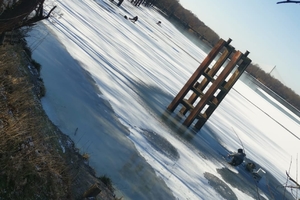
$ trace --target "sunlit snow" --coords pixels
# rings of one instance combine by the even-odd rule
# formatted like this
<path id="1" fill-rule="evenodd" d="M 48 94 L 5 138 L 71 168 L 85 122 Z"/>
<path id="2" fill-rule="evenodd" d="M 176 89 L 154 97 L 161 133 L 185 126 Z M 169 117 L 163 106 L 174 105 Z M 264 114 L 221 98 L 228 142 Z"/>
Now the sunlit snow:
<path id="1" fill-rule="evenodd" d="M 129 147 L 128 141 L 133 143 L 138 152 L 154 170 L 156 175 L 163 180 L 177 199 L 222 199 L 221 195 L 211 186 L 204 174 L 208 172 L 223 180 L 217 169 L 225 168 L 220 153 L 226 154 L 225 148 L 229 151 L 235 151 L 243 144 L 248 158 L 254 161 L 273 174 L 281 184 L 286 182 L 285 172 L 289 170 L 292 177 L 297 178 L 296 164 L 300 142 L 293 134 L 299 137 L 299 118 L 260 89 L 254 90 L 239 80 L 201 130 L 195 134 L 190 130 L 179 130 L 179 124 L 174 128 L 176 111 L 172 116 L 165 110 L 171 101 L 205 57 L 206 53 L 190 41 L 153 8 L 135 7 L 127 0 L 119 7 L 108 0 L 61 1 L 51 2 L 58 7 L 55 11 L 56 16 L 45 23 L 70 54 L 92 78 L 100 93 L 89 103 L 83 103 L 94 90 L 79 89 L 87 87 L 79 75 L 75 76 L 70 61 L 70 69 L 62 65 L 58 58 L 51 58 L 54 65 L 60 65 L 62 77 L 50 77 L 50 69 L 42 75 L 46 85 L 61 84 L 52 89 L 47 87 L 47 94 L 43 101 L 44 108 L 53 122 L 62 130 L 69 135 L 82 150 L 91 154 L 91 165 L 98 174 L 106 173 L 113 178 L 118 194 L 128 199 L 134 198 L 133 188 L 123 188 L 123 181 L 126 182 L 126 171 L 122 172 L 123 158 L 118 159 L 119 150 L 126 152 L 126 148 L 122 149 L 111 140 L 104 140 L 99 135 L 102 130 L 108 135 L 113 118 L 108 118 L 105 114 L 111 115 L 111 107 L 118 121 L 127 128 L 126 138 L 112 137 Z M 127 180 L 132 187 L 135 183 L 144 189 L 140 193 L 151 193 L 152 188 L 147 188 L 147 182 L 140 180 Z M 227 184 L 239 199 L 256 199 L 244 192 Z M 135 24 L 123 17 L 139 16 L 139 20 Z M 128 156 L 127 171 L 136 160 Z M 112 148 L 109 153 L 103 152 L 102 145 Z M 165 141 L 161 146 L 155 146 L 157 141 Z M 293 120 L 285 113 L 289 112 L 297 121 Z M 48 58 L 36 57 L 39 62 Z M 142 177 L 139 170 L 135 169 L 138 177 Z M 69 79 L 73 79 L 74 85 L 68 83 Z M 72 133 L 78 128 L 77 137 Z M 162 21 L 162 25 L 156 25 L 157 21 Z M 281 109 L 269 102 L 275 102 Z M 265 97 L 258 94 L 259 90 Z M 83 129 L 84 135 L 80 138 Z M 121 174 L 125 179 L 120 179 Z M 266 198 L 265 194 L 260 194 Z"/>

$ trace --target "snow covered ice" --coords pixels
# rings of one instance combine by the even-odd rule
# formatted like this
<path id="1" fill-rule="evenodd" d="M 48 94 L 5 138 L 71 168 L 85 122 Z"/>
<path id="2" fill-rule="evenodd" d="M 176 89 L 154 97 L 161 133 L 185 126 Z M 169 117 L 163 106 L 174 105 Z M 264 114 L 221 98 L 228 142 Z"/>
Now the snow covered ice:
<path id="1" fill-rule="evenodd" d="M 119 7 L 107 0 L 90 0 L 72 1 L 53 1 L 56 6 L 56 17 L 45 23 L 48 29 L 42 26 L 28 38 L 30 46 L 36 46 L 37 37 L 43 38 L 43 42 L 33 52 L 34 59 L 42 64 L 42 77 L 46 86 L 47 94 L 42 100 L 43 106 L 51 120 L 65 133 L 69 135 L 81 150 L 91 155 L 90 165 L 95 169 L 98 175 L 106 174 L 111 177 L 119 195 L 127 199 L 261 199 L 284 199 L 265 189 L 274 182 L 265 177 L 259 182 L 257 192 L 253 182 L 242 169 L 243 166 L 237 167 L 238 174 L 228 170 L 221 154 L 235 151 L 241 147 L 240 139 L 247 153 L 247 158 L 259 164 L 267 173 L 273 175 L 281 185 L 286 183 L 286 170 L 296 179 L 298 175 L 296 165 L 300 141 L 294 135 L 299 136 L 299 118 L 261 90 L 254 90 L 242 81 L 238 81 L 200 131 L 182 128 L 175 113 L 167 113 L 166 108 L 207 54 L 190 41 L 154 9 L 141 6 L 137 8 L 126 1 Z M 124 18 L 125 15 L 129 17 L 138 16 L 138 20 L 135 24 Z M 78 127 L 77 135 L 73 134 Z M 280 185 L 272 185 L 273 189 Z M 160 26 L 155 23 L 162 21 Z"/>

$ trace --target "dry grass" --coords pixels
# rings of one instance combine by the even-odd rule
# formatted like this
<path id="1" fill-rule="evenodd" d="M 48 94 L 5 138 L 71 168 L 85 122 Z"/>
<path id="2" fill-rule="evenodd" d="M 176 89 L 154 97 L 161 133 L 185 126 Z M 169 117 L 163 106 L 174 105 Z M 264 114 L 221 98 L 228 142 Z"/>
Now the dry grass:
<path id="1" fill-rule="evenodd" d="M 112 185 L 108 187 L 97 178 L 93 169 L 88 164 L 89 156 L 86 152 L 81 156 L 70 138 L 61 132 L 48 118 L 43 110 L 39 99 L 46 93 L 45 89 L 39 75 L 40 65 L 30 59 L 30 50 L 26 49 L 26 44 L 0 46 L 0 170 L 0 200 L 12 199 L 16 200 L 20 199 L 24 200 L 45 199 L 49 200 L 54 199 L 82 199 L 84 192 L 93 184 L 98 183 L 102 192 L 98 195 L 97 199 L 108 200 L 115 200 L 115 195 L 113 194 Z"/>
<path id="2" fill-rule="evenodd" d="M 0 47 L 0 142 L 0 166 L 1 170 L 0 177 L 0 199 L 67 199 L 66 195 L 68 190 L 68 178 L 64 174 L 66 166 L 56 147 L 51 141 L 55 136 L 48 133 L 44 114 L 40 106 L 37 96 L 33 94 L 34 87 L 29 78 L 30 73 L 23 49 L 19 46 L 11 46 L 7 45 Z"/>

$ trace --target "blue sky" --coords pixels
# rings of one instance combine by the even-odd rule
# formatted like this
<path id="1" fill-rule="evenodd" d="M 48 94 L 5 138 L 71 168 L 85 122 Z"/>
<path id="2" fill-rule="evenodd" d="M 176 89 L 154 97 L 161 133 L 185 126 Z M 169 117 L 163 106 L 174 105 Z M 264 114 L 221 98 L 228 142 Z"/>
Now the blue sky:
<path id="1" fill-rule="evenodd" d="M 219 0 L 179 0 L 180 4 L 187 9 L 191 11 L 202 21 L 213 30 L 222 38 L 226 40 L 231 37 L 233 46 L 244 53 L 247 49 L 250 52 L 249 57 L 254 64 L 259 64 L 264 71 L 269 72 L 276 66 L 275 70 L 272 73 L 273 76 L 300 95 L 300 80 L 299 82 L 300 71 L 300 4 L 289 3 L 285 4 L 275 4 L 280 0 L 250 0 L 246 1 L 238 0 L 231 0 L 227 1 Z"/>

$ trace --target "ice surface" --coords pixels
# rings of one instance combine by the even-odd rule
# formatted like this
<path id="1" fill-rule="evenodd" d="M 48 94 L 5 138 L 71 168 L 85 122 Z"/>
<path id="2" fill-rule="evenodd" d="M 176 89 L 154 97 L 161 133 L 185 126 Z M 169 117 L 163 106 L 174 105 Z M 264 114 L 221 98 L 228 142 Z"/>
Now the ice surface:
<path id="1" fill-rule="evenodd" d="M 205 57 L 205 53 L 179 32 L 176 28 L 154 9 L 142 7 L 135 8 L 127 0 L 119 7 L 107 0 L 84 0 L 80 1 L 56 1 L 62 18 L 51 18 L 51 23 L 46 23 L 58 40 L 63 44 L 67 51 L 76 61 L 59 61 L 59 55 L 51 62 L 61 66 L 54 78 L 50 68 L 44 70 L 43 78 L 49 88 L 43 102 L 44 107 L 51 119 L 65 132 L 72 136 L 78 146 L 91 153 L 91 164 L 98 173 L 107 172 L 112 178 L 121 195 L 129 199 L 160 199 L 152 193 L 155 184 L 147 182 L 144 176 L 146 172 L 141 169 L 145 167 L 135 154 L 130 152 L 136 148 L 138 152 L 170 189 L 176 199 L 221 199 L 230 194 L 238 199 L 256 199 L 256 194 L 251 194 L 241 187 L 228 179 L 230 172 L 226 171 L 220 155 L 244 146 L 248 159 L 253 160 L 273 175 L 281 184 L 286 182 L 285 171 L 289 170 L 293 178 L 298 176 L 295 162 L 299 152 L 299 140 L 290 133 L 299 134 L 299 125 L 279 109 L 264 98 L 241 81 L 238 81 L 202 129 L 196 135 L 193 130 L 180 129 L 175 116 L 166 112 L 166 107 Z M 131 17 L 136 15 L 140 18 L 136 23 L 132 23 L 124 18 L 124 15 Z M 84 136 L 80 137 L 71 134 L 79 127 L 78 136 L 84 129 Z M 261 196 L 267 199 L 271 197 L 260 191 Z M 135 173 L 136 179 L 125 175 Z M 224 188 L 229 188 L 227 193 L 219 192 Z M 40 56 L 42 63 L 50 62 Z M 120 122 L 124 127 L 113 127 Z M 161 27 L 157 25 L 156 21 L 162 21 Z M 141 193 L 154 195 L 144 197 Z M 67 59 L 66 54 L 60 60 Z M 89 86 L 90 82 L 96 89 Z M 90 78 L 89 82 L 84 81 Z M 131 182 L 127 184 L 121 182 Z"/>

